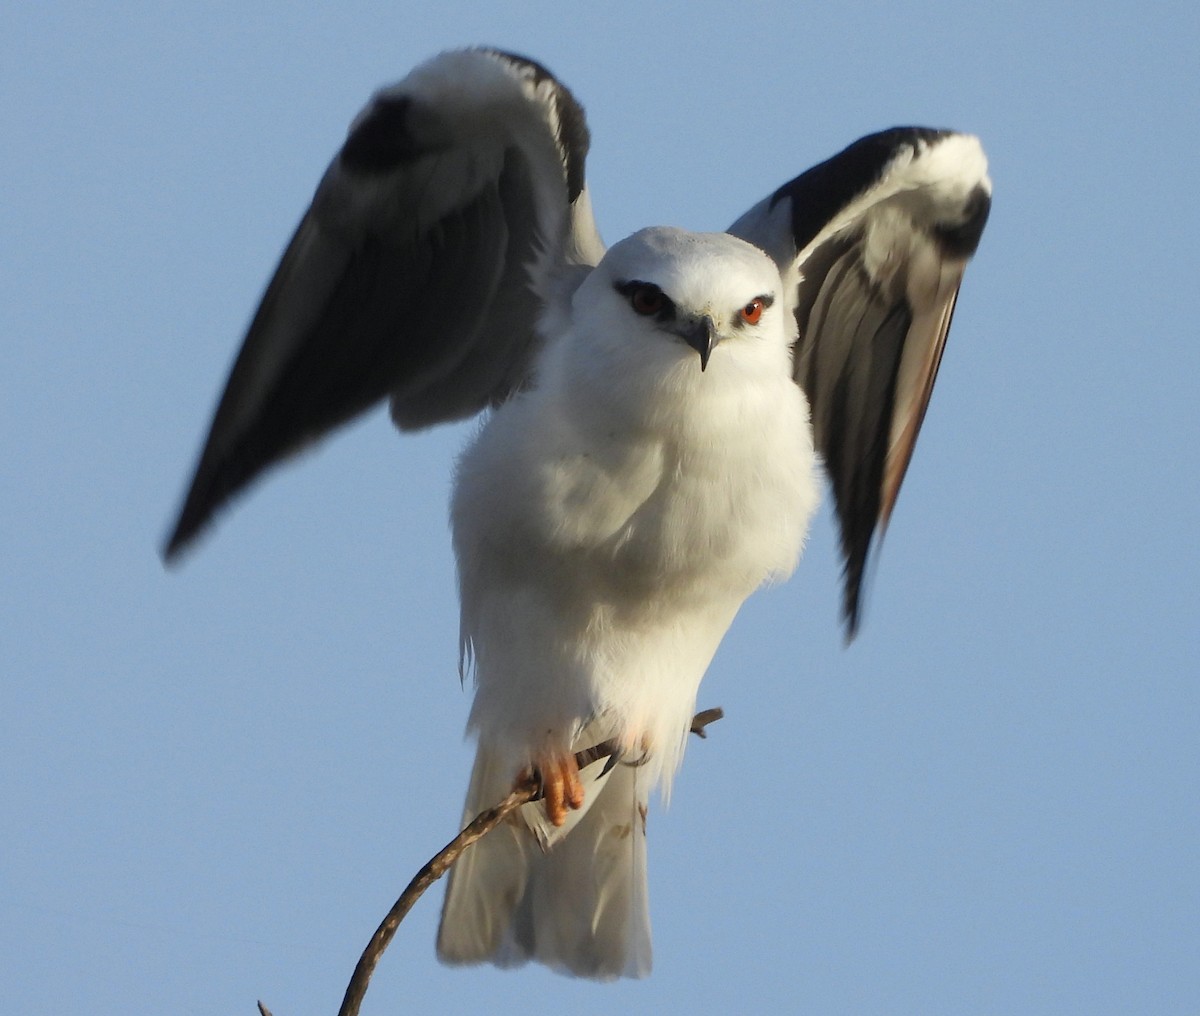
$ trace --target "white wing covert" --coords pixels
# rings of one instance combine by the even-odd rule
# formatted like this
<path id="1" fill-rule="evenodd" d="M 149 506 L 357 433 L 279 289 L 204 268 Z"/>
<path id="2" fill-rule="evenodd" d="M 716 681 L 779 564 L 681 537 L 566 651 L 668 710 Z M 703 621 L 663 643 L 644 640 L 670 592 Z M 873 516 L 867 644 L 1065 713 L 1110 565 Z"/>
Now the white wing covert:
<path id="1" fill-rule="evenodd" d="M 539 342 L 535 326 L 554 271 L 570 263 L 595 265 L 604 250 L 593 221 L 583 173 L 589 138 L 582 108 L 567 89 L 535 62 L 491 49 L 446 53 L 419 67 L 400 83 L 377 93 L 352 125 L 345 143 L 331 164 L 269 285 L 235 362 L 165 555 L 169 560 L 197 535 L 221 506 L 268 467 L 387 397 L 397 425 L 407 429 L 465 417 L 503 400 L 526 381 Z"/>
<path id="2" fill-rule="evenodd" d="M 784 185 L 736 221 L 728 232 L 761 246 L 796 283 L 795 308 L 798 333 L 793 374 L 810 401 L 815 442 L 823 458 L 835 497 L 845 568 L 843 610 L 849 639 L 857 632 L 866 563 L 877 526 L 887 527 L 931 394 L 966 264 L 976 249 L 990 210 L 991 186 L 981 145 L 972 135 L 915 127 L 901 127 L 869 135 Z"/>

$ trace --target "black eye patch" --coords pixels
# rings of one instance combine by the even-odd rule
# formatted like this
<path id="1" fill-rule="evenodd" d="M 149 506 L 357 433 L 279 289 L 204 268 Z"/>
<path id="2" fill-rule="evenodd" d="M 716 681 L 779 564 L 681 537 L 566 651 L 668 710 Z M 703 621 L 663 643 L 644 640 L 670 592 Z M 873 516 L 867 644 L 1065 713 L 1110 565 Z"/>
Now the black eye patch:
<path id="1" fill-rule="evenodd" d="M 634 312 L 642 316 L 653 317 L 660 322 L 674 319 L 676 315 L 676 308 L 674 303 L 657 285 L 637 280 L 615 282 L 614 287 L 616 291 L 626 298 Z"/>

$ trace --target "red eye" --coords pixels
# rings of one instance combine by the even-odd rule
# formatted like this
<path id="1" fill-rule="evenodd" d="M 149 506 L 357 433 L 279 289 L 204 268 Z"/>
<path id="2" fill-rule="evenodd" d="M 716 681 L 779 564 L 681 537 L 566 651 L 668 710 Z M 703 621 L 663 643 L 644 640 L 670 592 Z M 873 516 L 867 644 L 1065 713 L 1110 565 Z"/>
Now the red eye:
<path id="1" fill-rule="evenodd" d="M 762 298 L 756 298 L 739 310 L 739 316 L 742 321 L 747 324 L 754 325 L 758 323 L 762 315 L 765 308 L 765 304 Z"/>
<path id="2" fill-rule="evenodd" d="M 641 316 L 651 316 L 659 313 L 667 306 L 667 300 L 664 294 L 657 287 L 650 285 L 643 285 L 635 288 L 629 296 L 631 307 Z"/>

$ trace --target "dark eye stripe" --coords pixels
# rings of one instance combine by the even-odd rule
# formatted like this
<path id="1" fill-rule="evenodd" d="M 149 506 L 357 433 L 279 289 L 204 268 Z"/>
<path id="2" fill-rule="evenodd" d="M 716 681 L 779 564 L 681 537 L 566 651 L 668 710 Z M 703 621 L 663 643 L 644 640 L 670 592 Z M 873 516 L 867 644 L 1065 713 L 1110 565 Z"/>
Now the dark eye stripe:
<path id="1" fill-rule="evenodd" d="M 644 316 L 651 316 L 660 321 L 673 319 L 676 314 L 675 304 L 657 285 L 639 280 L 614 282 L 614 289 L 628 300 L 635 312 Z"/>

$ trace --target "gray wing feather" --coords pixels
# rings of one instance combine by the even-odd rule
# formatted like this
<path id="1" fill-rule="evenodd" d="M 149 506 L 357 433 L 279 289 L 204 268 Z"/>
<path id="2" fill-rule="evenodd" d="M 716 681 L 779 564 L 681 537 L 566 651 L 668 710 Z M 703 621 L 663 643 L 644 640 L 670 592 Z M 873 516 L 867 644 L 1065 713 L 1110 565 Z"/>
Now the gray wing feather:
<path id="1" fill-rule="evenodd" d="M 834 494 L 845 565 L 843 610 L 849 638 L 857 631 L 867 559 L 878 527 L 886 529 L 930 398 L 965 267 L 977 247 L 990 207 L 991 186 L 979 141 L 971 136 L 922 128 L 897 128 L 868 136 L 785 185 L 738 220 L 729 231 L 763 247 L 795 282 L 794 311 L 799 332 L 794 356 L 795 377 L 811 403 L 815 443 L 824 460 Z"/>
<path id="2" fill-rule="evenodd" d="M 397 424 L 411 429 L 468 416 L 506 398 L 526 381 L 539 343 L 536 327 L 550 276 L 571 262 L 598 258 L 604 251 L 592 219 L 582 174 L 588 139 L 582 108 L 542 66 L 509 54 L 480 50 L 445 54 L 417 69 L 400 84 L 378 93 L 352 126 L 280 262 L 235 362 L 165 554 L 170 559 L 197 535 L 221 506 L 270 466 L 388 397 Z"/>

